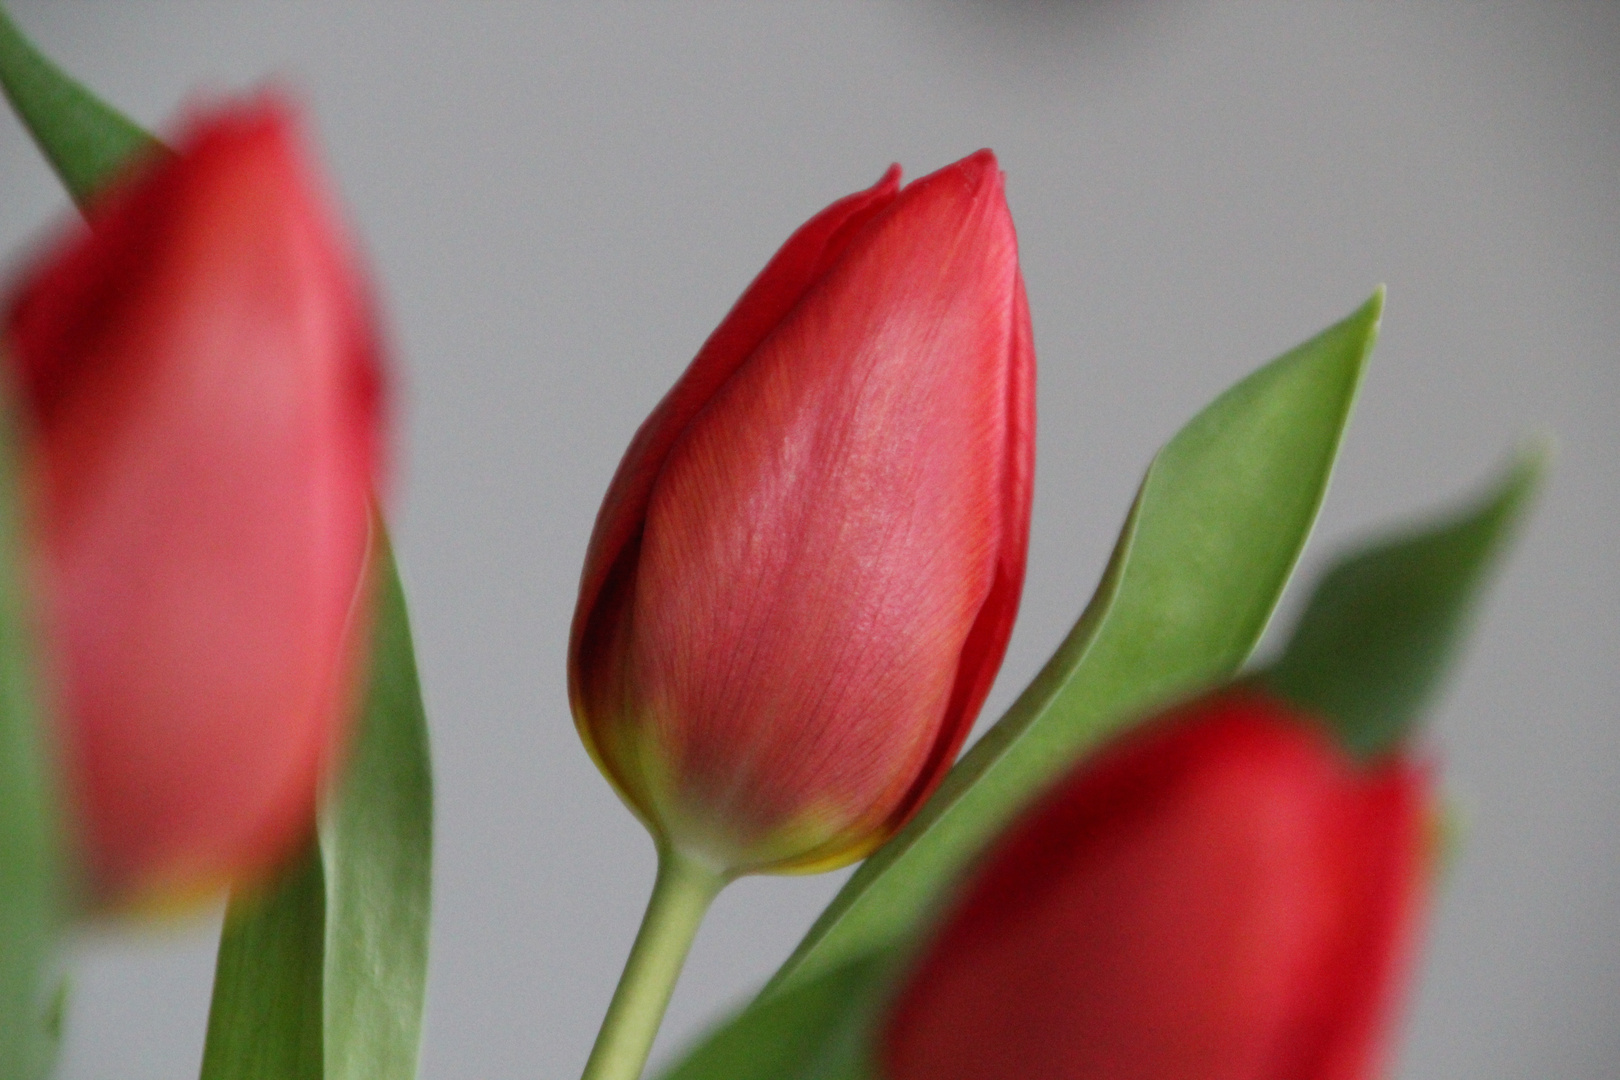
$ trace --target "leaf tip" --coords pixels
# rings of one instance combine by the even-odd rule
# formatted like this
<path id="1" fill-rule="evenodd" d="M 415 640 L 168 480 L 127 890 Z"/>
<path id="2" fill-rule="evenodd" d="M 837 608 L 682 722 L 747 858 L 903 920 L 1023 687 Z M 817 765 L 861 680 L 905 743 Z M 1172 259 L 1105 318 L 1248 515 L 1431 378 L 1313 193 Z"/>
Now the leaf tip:
<path id="1" fill-rule="evenodd" d="M 1386 285 L 1379 283 L 1368 298 L 1345 322 L 1346 326 L 1359 331 L 1363 337 L 1360 365 L 1364 368 L 1371 355 L 1374 346 L 1381 331 L 1382 321 L 1386 300 Z"/>
<path id="2" fill-rule="evenodd" d="M 1486 533 L 1487 559 L 1494 559 L 1511 535 L 1541 488 L 1555 455 L 1555 443 L 1550 434 L 1544 432 L 1524 439 L 1512 454 L 1494 482 L 1454 519 L 1459 527 L 1473 522 Z"/>
<path id="3" fill-rule="evenodd" d="M 1365 307 L 1371 311 L 1374 319 L 1380 319 L 1387 294 L 1387 283 L 1380 282 L 1375 287 Z"/>
<path id="4" fill-rule="evenodd" d="M 1428 524 L 1384 538 L 1339 560 L 1320 580 L 1279 660 L 1259 676 L 1271 689 L 1327 721 L 1356 755 L 1371 756 L 1393 748 L 1416 726 L 1462 642 L 1481 591 L 1538 489 L 1550 454 L 1549 439 L 1528 440 L 1480 496 Z"/>
<path id="5" fill-rule="evenodd" d="M 1523 439 L 1515 451 L 1511 461 L 1504 473 L 1503 492 L 1521 504 L 1534 497 L 1539 490 L 1558 455 L 1557 441 L 1550 431 L 1539 431 Z"/>

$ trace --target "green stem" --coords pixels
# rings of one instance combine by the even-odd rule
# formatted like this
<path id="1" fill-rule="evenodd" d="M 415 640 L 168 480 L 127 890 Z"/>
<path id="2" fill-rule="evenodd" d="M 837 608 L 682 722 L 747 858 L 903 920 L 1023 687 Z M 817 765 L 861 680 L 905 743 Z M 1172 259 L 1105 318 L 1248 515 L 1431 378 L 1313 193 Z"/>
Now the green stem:
<path id="1" fill-rule="evenodd" d="M 641 1074 L 679 974 L 706 911 L 728 878 L 661 845 L 657 877 L 648 907 L 581 1080 L 636 1080 Z"/>

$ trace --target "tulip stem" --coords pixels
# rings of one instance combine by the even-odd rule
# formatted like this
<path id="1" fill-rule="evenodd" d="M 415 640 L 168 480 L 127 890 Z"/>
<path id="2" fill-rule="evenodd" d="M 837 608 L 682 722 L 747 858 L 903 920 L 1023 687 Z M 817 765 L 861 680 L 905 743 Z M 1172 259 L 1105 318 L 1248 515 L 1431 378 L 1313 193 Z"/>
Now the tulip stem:
<path id="1" fill-rule="evenodd" d="M 660 845 L 658 872 L 648 907 L 581 1080 L 637 1080 L 642 1072 L 677 979 L 705 913 L 729 878 L 667 847 Z"/>

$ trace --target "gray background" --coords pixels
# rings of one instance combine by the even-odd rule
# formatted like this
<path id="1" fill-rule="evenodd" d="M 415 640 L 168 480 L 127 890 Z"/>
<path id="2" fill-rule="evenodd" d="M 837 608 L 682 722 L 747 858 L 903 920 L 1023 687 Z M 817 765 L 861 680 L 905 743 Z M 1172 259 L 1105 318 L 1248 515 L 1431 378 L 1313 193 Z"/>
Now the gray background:
<path id="1" fill-rule="evenodd" d="M 1561 450 L 1554 484 L 1501 584 L 1432 736 L 1473 830 L 1434 925 L 1397 1073 L 1408 1078 L 1612 1077 L 1620 1063 L 1620 744 L 1616 716 L 1620 290 L 1620 7 L 1562 2 L 1219 5 L 1210 3 L 725 5 L 77 3 L 15 0 L 16 15 L 46 48 L 145 123 L 162 125 L 187 94 L 241 88 L 276 73 L 304 95 L 386 299 L 401 376 L 400 477 L 394 505 L 433 727 L 439 790 L 436 919 L 424 1072 L 428 1079 L 577 1076 L 651 883 L 652 849 L 577 745 L 566 710 L 562 657 L 578 567 L 598 498 L 631 432 L 756 269 L 803 217 L 899 160 L 915 176 L 987 144 L 1000 154 L 1020 235 L 1040 357 L 1038 490 L 1025 608 L 989 716 L 1027 680 L 1080 609 L 1151 450 L 1226 383 L 1355 306 L 1379 280 L 1391 285 L 1386 329 L 1307 568 L 1343 539 L 1455 495 L 1482 477 L 1523 432 L 1554 431 Z M 100 928 L 81 939 L 64 1076 L 140 1080 L 195 1075 L 218 923 L 205 917 L 173 926 Z M 840 881 L 833 877 L 744 881 L 724 895 L 699 940 L 658 1049 L 663 1057 L 772 969 Z M 0 119 L 0 242 L 15 253 L 66 211 L 63 197 L 13 121 Z"/>

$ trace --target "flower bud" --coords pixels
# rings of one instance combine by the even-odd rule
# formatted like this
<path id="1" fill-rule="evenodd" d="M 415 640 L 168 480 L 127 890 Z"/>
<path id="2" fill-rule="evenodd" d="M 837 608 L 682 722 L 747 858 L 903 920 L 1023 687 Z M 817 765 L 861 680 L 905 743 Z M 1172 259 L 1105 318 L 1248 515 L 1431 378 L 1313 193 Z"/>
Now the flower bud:
<path id="1" fill-rule="evenodd" d="M 65 777 L 92 891 L 100 902 L 148 901 L 264 871 L 310 828 L 319 780 L 354 704 L 355 644 L 364 628 L 362 577 L 370 541 L 370 499 L 381 439 L 379 359 L 366 295 L 287 105 L 268 96 L 197 117 L 169 154 L 153 154 L 112 187 L 31 268 L 9 306 L 4 331 L 20 415 L 20 469 L 30 512 L 30 568 L 40 608 L 48 704 L 59 718 Z"/>
<path id="2" fill-rule="evenodd" d="M 1359 764 L 1316 722 L 1269 697 L 1237 690 L 1202 700 L 1127 736 L 1077 769 L 1003 837 L 974 875 L 901 991 L 882 1042 L 888 1080 L 1183 1080 L 1361 1080 L 1381 1075 L 1382 1049 L 1427 892 L 1432 852 L 1428 774 L 1397 755 Z"/>
<path id="3" fill-rule="evenodd" d="M 900 189 L 897 168 L 872 188 L 835 203 L 802 226 L 767 265 L 638 432 L 607 491 L 588 550 L 571 638 L 570 693 L 578 729 L 601 769 L 657 837 L 725 873 L 821 870 L 860 858 L 892 834 L 932 791 L 966 736 L 1003 656 L 1022 585 L 1031 494 L 1033 353 L 1014 234 L 996 161 L 986 150 Z"/>

